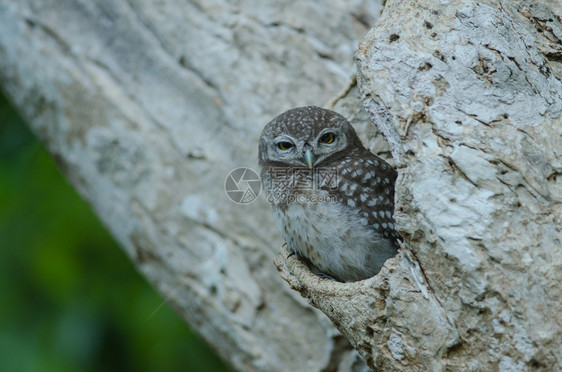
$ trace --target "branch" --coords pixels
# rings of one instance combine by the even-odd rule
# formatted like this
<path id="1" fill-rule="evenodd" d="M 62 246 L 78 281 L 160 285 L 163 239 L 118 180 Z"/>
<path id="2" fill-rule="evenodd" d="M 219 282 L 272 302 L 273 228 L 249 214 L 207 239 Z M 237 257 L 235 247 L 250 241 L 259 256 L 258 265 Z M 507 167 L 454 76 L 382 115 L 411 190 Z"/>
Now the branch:
<path id="1" fill-rule="evenodd" d="M 269 247 L 283 244 L 268 204 L 261 198 L 243 205 L 230 200 L 224 188 L 228 174 L 239 166 L 257 170 L 256 151 L 261 128 L 276 114 L 299 105 L 322 105 L 344 86 L 353 71 L 353 45 L 376 19 L 381 5 L 335 0 L 327 6 L 309 0 L 288 5 L 253 2 L 216 2 L 172 0 L 164 2 L 120 1 L 116 2 L 54 1 L 47 8 L 32 0 L 0 3 L 0 84 L 60 165 L 61 169 L 97 213 L 147 280 L 161 293 L 163 297 L 235 370 L 303 370 L 346 371 L 357 365 L 356 354 L 323 314 L 307 305 L 279 277 L 272 262 L 274 251 Z"/>
<path id="2" fill-rule="evenodd" d="M 443 308 L 430 292 L 419 266 L 409 250 L 403 247 L 397 256 L 387 261 L 380 273 L 371 279 L 353 283 L 344 283 L 323 279 L 312 273 L 304 263 L 295 255 L 287 259 L 290 251 L 283 247 L 274 261 L 281 275 L 288 283 L 314 306 L 323 311 L 363 357 L 370 368 L 377 368 L 381 370 L 394 370 L 396 364 L 406 366 L 410 370 L 437 370 L 440 364 L 435 357 L 459 341 L 457 332 L 449 322 Z M 424 343 L 425 347 L 417 347 L 418 343 Z"/>
<path id="3" fill-rule="evenodd" d="M 562 369 L 560 345 L 562 338 L 562 269 L 561 240 L 562 204 L 562 70 L 559 57 L 562 51 L 560 15 L 542 3 L 488 1 L 484 4 L 465 1 L 423 1 L 414 2 L 388 1 L 378 24 L 363 38 L 355 57 L 358 73 L 357 80 L 368 115 L 387 140 L 400 174 L 395 191 L 397 228 L 407 242 L 396 257 L 388 261 L 378 275 L 365 281 L 345 284 L 319 279 L 296 257 L 286 259 L 288 251 L 282 251 L 275 262 L 283 278 L 314 306 L 325 312 L 373 369 L 399 371 L 489 370 L 510 371 L 538 370 L 547 371 Z"/>

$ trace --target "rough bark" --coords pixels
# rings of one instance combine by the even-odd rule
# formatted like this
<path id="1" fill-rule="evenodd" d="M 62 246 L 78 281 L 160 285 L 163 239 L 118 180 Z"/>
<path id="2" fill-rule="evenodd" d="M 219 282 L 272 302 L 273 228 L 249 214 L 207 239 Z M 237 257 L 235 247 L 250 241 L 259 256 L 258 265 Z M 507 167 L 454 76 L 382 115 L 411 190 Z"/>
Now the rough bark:
<path id="1" fill-rule="evenodd" d="M 559 16 L 551 6 L 559 3 L 440 1 L 388 1 L 377 24 L 362 41 L 356 56 L 358 79 L 366 111 L 386 137 L 399 170 L 396 200 L 397 227 L 407 243 L 375 278 L 355 284 L 330 283 L 313 277 L 296 259 L 283 260 L 286 251 L 275 261 L 285 279 L 316 306 L 325 312 L 374 369 L 394 371 L 556 371 L 562 369 L 562 174 L 562 30 Z"/>
<path id="2" fill-rule="evenodd" d="M 272 116 L 290 107 L 327 102 L 352 120 L 372 148 L 383 151 L 381 138 L 360 108 L 358 88 L 349 83 L 355 41 L 374 23 L 379 7 L 357 2 L 336 1 L 326 4 L 305 1 L 292 4 L 163 1 L 53 1 L 27 0 L 12 4 L 0 3 L 0 83 L 60 164 L 61 168 L 95 210 L 142 272 L 185 319 L 237 370 L 356 370 L 364 367 L 323 313 L 314 309 L 279 278 L 271 261 L 282 242 L 265 199 L 242 205 L 230 202 L 222 188 L 229 172 L 236 167 L 256 167 L 256 146 L 261 129 Z M 398 228 L 407 243 L 376 277 L 359 283 L 343 284 L 317 279 L 300 262 L 282 251 L 275 261 L 284 279 L 331 319 L 372 367 L 382 370 L 498 370 L 502 371 L 555 370 L 561 366 L 562 200 L 562 86 L 560 10 L 558 3 L 438 1 L 387 1 L 382 18 L 363 40 L 356 55 L 358 82 L 366 112 L 386 138 L 400 174 L 396 192 Z"/>

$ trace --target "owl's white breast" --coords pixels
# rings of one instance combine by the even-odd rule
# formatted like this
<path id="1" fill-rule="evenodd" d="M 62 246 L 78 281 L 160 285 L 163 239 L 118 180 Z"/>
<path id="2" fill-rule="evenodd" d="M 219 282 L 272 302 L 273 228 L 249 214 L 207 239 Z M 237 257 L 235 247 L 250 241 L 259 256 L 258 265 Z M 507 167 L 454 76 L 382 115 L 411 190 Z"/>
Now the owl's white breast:
<path id="1" fill-rule="evenodd" d="M 331 200 L 328 192 L 315 190 L 314 192 L 300 193 L 282 207 L 274 206 L 275 216 L 282 235 L 290 248 L 307 258 L 324 273 L 344 281 L 353 281 L 367 278 L 372 276 L 378 272 L 386 260 L 395 254 L 395 249 L 389 240 L 385 239 L 368 226 L 362 223 L 354 211 L 336 200 Z"/>

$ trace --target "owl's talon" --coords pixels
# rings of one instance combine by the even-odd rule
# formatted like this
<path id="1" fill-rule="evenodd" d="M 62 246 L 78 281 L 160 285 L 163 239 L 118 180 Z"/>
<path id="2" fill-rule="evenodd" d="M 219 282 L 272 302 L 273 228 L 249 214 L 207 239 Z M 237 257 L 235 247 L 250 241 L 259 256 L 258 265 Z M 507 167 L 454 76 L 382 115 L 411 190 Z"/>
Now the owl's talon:
<path id="1" fill-rule="evenodd" d="M 291 253 L 285 258 L 288 259 L 292 256 L 296 254 L 296 251 L 292 250 L 291 249 Z M 282 248 L 284 248 L 288 247 L 287 243 L 285 242 L 282 246 Z"/>
<path id="2" fill-rule="evenodd" d="M 317 272 L 319 273 L 314 273 L 318 276 L 323 279 L 332 280 L 332 281 L 336 281 L 336 279 L 329 275 L 321 272 Z"/>

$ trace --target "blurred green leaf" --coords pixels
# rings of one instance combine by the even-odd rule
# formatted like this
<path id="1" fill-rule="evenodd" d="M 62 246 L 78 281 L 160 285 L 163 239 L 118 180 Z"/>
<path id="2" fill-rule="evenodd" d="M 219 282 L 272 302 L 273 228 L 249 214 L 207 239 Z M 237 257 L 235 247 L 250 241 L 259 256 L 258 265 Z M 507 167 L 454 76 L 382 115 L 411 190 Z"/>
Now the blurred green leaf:
<path id="1" fill-rule="evenodd" d="M 197 338 L 170 308 L 165 307 L 147 322 L 146 317 L 163 301 L 135 270 L 131 263 L 106 231 L 88 206 L 62 176 L 51 159 L 4 97 L 0 95 L 0 300 L 0 358 L 2 371 L 151 371 L 155 370 L 184 371 L 227 371 L 226 367 L 206 345 Z"/>

